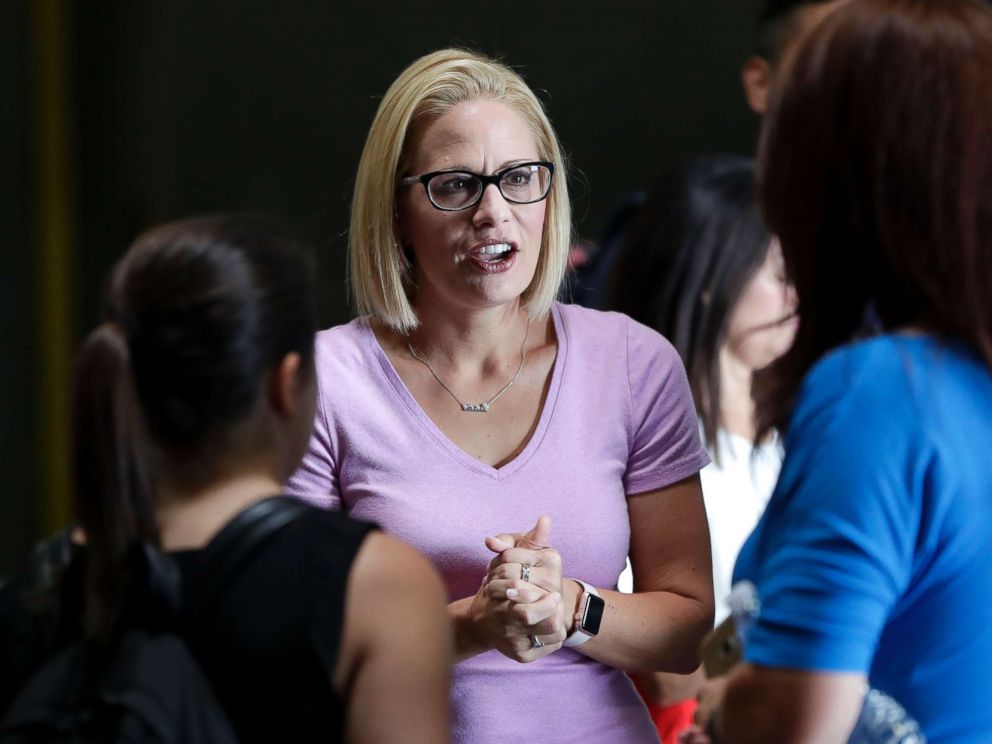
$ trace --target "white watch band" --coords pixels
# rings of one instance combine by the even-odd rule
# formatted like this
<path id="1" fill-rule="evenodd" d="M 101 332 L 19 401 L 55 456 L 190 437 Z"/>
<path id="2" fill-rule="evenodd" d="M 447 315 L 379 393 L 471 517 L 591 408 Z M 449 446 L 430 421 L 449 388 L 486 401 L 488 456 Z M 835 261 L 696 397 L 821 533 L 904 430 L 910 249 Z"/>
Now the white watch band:
<path id="1" fill-rule="evenodd" d="M 594 637 L 585 631 L 577 623 L 571 635 L 568 636 L 562 644 L 567 647 L 578 647 Z M 571 579 L 581 585 L 584 591 L 597 597 L 601 596 L 595 587 L 579 579 Z"/>

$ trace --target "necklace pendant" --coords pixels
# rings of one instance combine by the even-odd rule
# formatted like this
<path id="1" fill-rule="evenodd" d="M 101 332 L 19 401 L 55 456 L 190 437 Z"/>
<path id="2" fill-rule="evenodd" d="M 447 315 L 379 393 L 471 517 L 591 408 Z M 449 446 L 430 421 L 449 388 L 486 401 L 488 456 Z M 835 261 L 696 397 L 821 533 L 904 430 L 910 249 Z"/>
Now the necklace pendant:
<path id="1" fill-rule="evenodd" d="M 472 403 L 463 403 L 461 404 L 463 412 L 488 413 L 490 409 L 490 403 L 480 403 L 476 404 Z"/>

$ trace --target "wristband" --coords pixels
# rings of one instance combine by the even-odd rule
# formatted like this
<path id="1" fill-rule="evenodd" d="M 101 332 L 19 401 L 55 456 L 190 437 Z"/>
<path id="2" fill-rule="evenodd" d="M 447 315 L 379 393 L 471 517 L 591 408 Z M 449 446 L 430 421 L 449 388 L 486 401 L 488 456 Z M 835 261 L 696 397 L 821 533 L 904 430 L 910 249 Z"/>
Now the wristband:
<path id="1" fill-rule="evenodd" d="M 605 608 L 605 602 L 596 588 L 585 582 L 578 579 L 572 579 L 583 587 L 585 600 L 580 603 L 578 618 L 573 631 L 566 639 L 562 645 L 569 647 L 577 647 L 583 644 L 598 634 Z"/>

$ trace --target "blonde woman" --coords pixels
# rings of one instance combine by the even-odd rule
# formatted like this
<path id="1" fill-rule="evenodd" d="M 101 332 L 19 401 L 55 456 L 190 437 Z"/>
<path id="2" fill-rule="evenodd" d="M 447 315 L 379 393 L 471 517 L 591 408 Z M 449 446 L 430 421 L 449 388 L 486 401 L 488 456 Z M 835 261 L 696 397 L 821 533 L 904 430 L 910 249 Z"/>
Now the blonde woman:
<path id="1" fill-rule="evenodd" d="M 361 318 L 318 335 L 316 355 L 320 405 L 310 450 L 288 489 L 308 500 L 375 521 L 431 556 L 446 581 L 459 661 L 453 676 L 453 740 L 478 744 L 529 739 L 559 742 L 656 742 L 650 718 L 621 668 L 689 672 L 696 667 L 698 642 L 711 625 L 713 610 L 708 533 L 697 473 L 709 460 L 699 440 L 694 409 L 679 356 L 661 336 L 621 315 L 595 312 L 555 302 L 566 270 L 571 225 L 565 166 L 553 129 L 538 100 L 518 75 L 500 63 L 470 52 L 444 49 L 413 62 L 388 89 L 373 122 L 356 177 L 350 236 L 352 286 Z M 629 550 L 639 583 L 633 596 L 613 591 Z"/>

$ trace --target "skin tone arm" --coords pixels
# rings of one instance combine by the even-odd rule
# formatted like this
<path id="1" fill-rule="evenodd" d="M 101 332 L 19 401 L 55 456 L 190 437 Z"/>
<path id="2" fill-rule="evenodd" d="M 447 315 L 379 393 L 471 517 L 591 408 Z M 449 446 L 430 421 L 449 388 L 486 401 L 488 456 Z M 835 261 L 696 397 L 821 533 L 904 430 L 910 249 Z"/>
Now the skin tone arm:
<path id="1" fill-rule="evenodd" d="M 607 603 L 600 634 L 579 648 L 580 652 L 609 665 L 631 671 L 648 670 L 690 673 L 698 667 L 700 642 L 713 625 L 714 607 L 709 533 L 698 474 L 667 488 L 628 497 L 631 532 L 630 558 L 635 578 L 635 594 L 627 595 L 611 591 L 600 591 Z"/>
<path id="2" fill-rule="evenodd" d="M 377 532 L 366 538 L 349 575 L 341 653 L 333 678 L 334 689 L 347 701 L 347 740 L 353 744 L 393 743 L 430 744 L 448 741 L 450 668 L 452 661 L 452 641 L 443 583 L 427 559 L 403 542 Z"/>
<path id="3" fill-rule="evenodd" d="M 752 742 L 764 744 L 843 744 L 847 742 L 857 720 L 863 700 L 866 681 L 863 675 L 854 673 L 832 673 L 774 668 L 741 663 L 729 674 L 725 684 L 715 687 L 716 696 L 723 692 L 722 707 L 719 700 L 702 701 L 697 714 L 697 729 L 682 738 L 683 744 L 708 744 L 715 741 L 702 732 L 712 727 L 716 734 L 716 741 L 725 744 L 747 744 Z"/>
<path id="4" fill-rule="evenodd" d="M 599 634 L 578 648 L 580 652 L 607 665 L 631 671 L 666 671 L 689 674 L 699 666 L 699 643 L 712 626 L 714 609 L 709 536 L 698 475 L 658 490 L 628 497 L 631 532 L 630 555 L 636 582 L 634 595 L 599 589 L 606 606 Z M 573 580 L 562 580 L 561 561 L 543 561 L 545 551 L 515 547 L 499 554 L 489 575 L 490 591 L 494 598 L 506 598 L 508 590 L 517 590 L 519 602 L 532 600 L 534 587 L 552 592 L 561 586 L 565 628 L 571 632 L 581 597 L 581 586 Z M 522 562 L 531 563 L 531 586 L 519 580 Z"/>
<path id="5" fill-rule="evenodd" d="M 705 676 L 701 667 L 689 675 L 654 672 L 639 675 L 637 681 L 646 698 L 656 705 L 663 706 L 668 706 L 682 701 L 695 699 L 705 681 Z"/>

